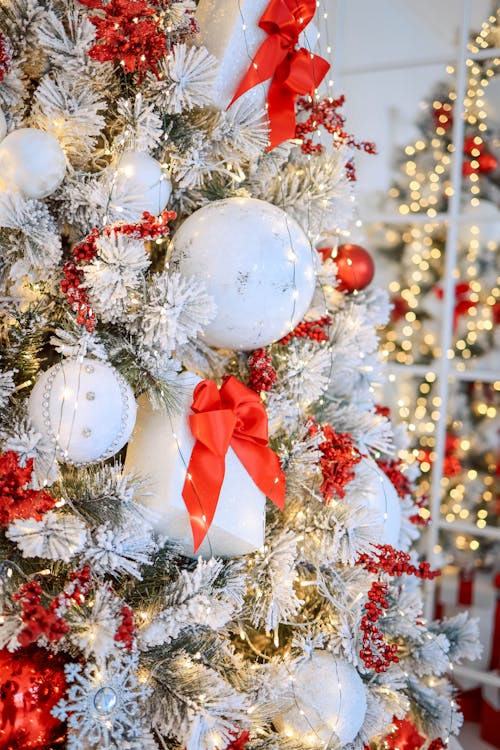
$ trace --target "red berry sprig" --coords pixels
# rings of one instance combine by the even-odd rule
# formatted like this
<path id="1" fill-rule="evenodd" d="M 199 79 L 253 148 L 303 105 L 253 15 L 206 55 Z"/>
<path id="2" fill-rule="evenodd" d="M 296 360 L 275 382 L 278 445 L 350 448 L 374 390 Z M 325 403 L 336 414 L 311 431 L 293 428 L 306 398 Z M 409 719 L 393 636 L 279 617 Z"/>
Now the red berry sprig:
<path id="1" fill-rule="evenodd" d="M 114 640 L 123 644 L 126 650 L 131 651 L 135 634 L 134 615 L 133 610 L 125 604 L 121 608 L 120 613 L 122 620 L 114 636 Z"/>
<path id="2" fill-rule="evenodd" d="M 63 278 L 61 282 L 61 290 L 70 303 L 72 308 L 77 313 L 77 322 L 82 325 L 90 332 L 94 331 L 97 320 L 84 285 L 84 274 L 81 267 L 91 262 L 98 252 L 98 241 L 101 236 L 109 236 L 113 234 L 121 234 L 136 239 L 151 240 L 167 236 L 169 232 L 167 223 L 176 218 L 176 213 L 165 211 L 157 217 L 145 211 L 140 221 L 135 223 L 120 223 L 107 226 L 100 230 L 94 227 L 86 238 L 76 245 L 72 252 L 74 260 L 67 261 L 63 267 Z"/>
<path id="3" fill-rule="evenodd" d="M 404 499 L 412 495 L 412 490 L 409 479 L 401 470 L 402 460 L 388 460 L 390 461 L 377 460 L 378 465 L 392 483 L 399 497 Z"/>
<path id="4" fill-rule="evenodd" d="M 7 74 L 10 72 L 12 63 L 12 51 L 9 42 L 7 38 L 4 34 L 0 32 L 0 82 L 2 82 Z"/>
<path id="5" fill-rule="evenodd" d="M 272 363 L 272 359 L 268 351 L 263 348 L 259 348 L 252 353 L 248 360 L 250 371 L 248 382 L 248 387 L 258 393 L 262 391 L 269 392 L 272 388 L 277 379 L 277 374 Z"/>
<path id="6" fill-rule="evenodd" d="M 391 663 L 399 663 L 397 644 L 387 644 L 382 633 L 377 626 L 377 622 L 389 605 L 387 599 L 388 585 L 379 581 L 374 581 L 367 595 L 368 599 L 364 606 L 365 613 L 361 619 L 360 628 L 362 632 L 362 640 L 363 646 L 359 654 L 366 667 L 378 673 L 385 672 L 389 667 Z"/>
<path id="7" fill-rule="evenodd" d="M 13 595 L 13 601 L 18 602 L 22 610 L 21 619 L 25 626 L 17 636 L 20 646 L 26 647 L 35 642 L 41 635 L 51 642 L 58 642 L 68 630 L 69 626 L 58 614 L 54 605 L 55 600 L 46 608 L 41 604 L 42 586 L 36 581 L 31 581 L 21 586 Z"/>
<path id="8" fill-rule="evenodd" d="M 413 575 L 421 579 L 431 580 L 440 575 L 441 570 L 432 570 L 428 562 L 420 561 L 417 566 L 413 565 L 409 554 L 401 550 L 397 550 L 390 545 L 376 545 L 372 554 L 362 553 L 358 559 L 357 564 L 363 566 L 368 572 L 376 574 L 383 572 L 392 577 L 405 575 Z"/>
<path id="9" fill-rule="evenodd" d="M 312 340 L 318 342 L 328 341 L 328 335 L 325 329 L 329 327 L 331 323 L 331 316 L 325 316 L 313 321 L 302 321 L 288 334 L 278 341 L 281 345 L 287 345 L 292 338 L 299 338 Z"/>

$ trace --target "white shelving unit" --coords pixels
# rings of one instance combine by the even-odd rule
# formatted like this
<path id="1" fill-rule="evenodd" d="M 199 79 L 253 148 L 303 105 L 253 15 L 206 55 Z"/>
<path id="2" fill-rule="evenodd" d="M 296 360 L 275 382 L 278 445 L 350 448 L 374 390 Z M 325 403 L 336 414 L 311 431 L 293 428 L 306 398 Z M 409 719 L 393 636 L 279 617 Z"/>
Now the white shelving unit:
<path id="1" fill-rule="evenodd" d="M 457 264 L 457 246 L 458 232 L 461 222 L 470 222 L 470 217 L 460 216 L 460 201 L 462 182 L 462 146 L 464 138 L 464 101 L 466 97 L 467 77 L 467 60 L 483 60 L 492 57 L 500 57 L 500 48 L 491 48 L 471 54 L 468 46 L 474 0 L 462 0 L 460 4 L 460 16 L 459 31 L 455 57 L 413 58 L 372 65 L 343 66 L 344 27 L 348 0 L 336 0 L 335 33 L 333 56 L 336 79 L 336 90 L 341 90 L 343 77 L 433 65 L 453 66 L 455 71 L 456 103 L 452 134 L 453 150 L 451 168 L 451 183 L 453 191 L 447 212 L 432 216 L 422 213 L 403 215 L 386 213 L 362 216 L 364 224 L 379 223 L 383 225 L 412 224 L 444 224 L 446 229 L 445 266 L 443 280 L 443 314 L 441 329 L 441 351 L 446 352 L 452 351 L 453 339 L 453 315 L 455 296 L 453 272 Z M 498 370 L 475 368 L 472 361 L 457 364 L 455 359 L 445 356 L 429 364 L 400 365 L 387 363 L 387 371 L 395 380 L 399 375 L 422 376 L 432 372 L 435 376 L 440 400 L 441 419 L 437 420 L 435 454 L 431 476 L 430 509 L 434 522 L 428 529 L 424 541 L 428 559 L 432 565 L 435 560 L 439 532 L 460 532 L 500 540 L 500 529 L 489 526 L 481 529 L 472 524 L 455 522 L 451 524 L 439 519 L 442 499 L 442 481 L 445 456 L 447 419 L 450 403 L 450 385 L 455 381 L 472 381 L 493 382 L 500 379 L 500 352 Z M 455 670 L 457 675 L 474 679 L 486 685 L 500 686 L 500 676 L 468 667 L 462 667 Z M 435 582 L 426 582 L 425 599 L 425 615 L 432 618 L 435 600 Z"/>

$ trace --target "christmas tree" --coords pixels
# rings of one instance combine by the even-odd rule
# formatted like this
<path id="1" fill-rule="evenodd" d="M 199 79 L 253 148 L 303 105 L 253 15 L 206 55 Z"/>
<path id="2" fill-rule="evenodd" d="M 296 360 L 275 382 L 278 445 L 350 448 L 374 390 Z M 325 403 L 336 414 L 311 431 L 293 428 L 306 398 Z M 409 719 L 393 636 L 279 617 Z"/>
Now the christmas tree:
<path id="1" fill-rule="evenodd" d="M 436 434 L 440 408 L 447 420 L 444 451 L 441 516 L 443 528 L 437 549 L 444 562 L 455 563 L 470 572 L 476 567 L 495 568 L 498 564 L 495 536 L 482 536 L 486 527 L 496 526 L 500 463 L 499 440 L 499 364 L 500 256 L 498 252 L 500 221 L 500 171 L 498 167 L 498 139 L 500 132 L 498 103 L 499 67 L 493 49 L 498 45 L 499 23 L 498 12 L 489 17 L 469 41 L 463 112 L 463 138 L 460 144 L 460 202 L 456 237 L 457 255 L 453 275 L 453 299 L 449 350 L 443 343 L 445 329 L 443 298 L 447 274 L 447 218 L 454 190 L 451 169 L 455 147 L 452 128 L 462 116 L 454 78 L 437 85 L 423 106 L 418 122 L 419 137 L 399 155 L 398 174 L 390 192 L 401 218 L 409 221 L 386 227 L 378 248 L 393 280 L 389 287 L 393 295 L 392 318 L 384 333 L 383 350 L 399 367 L 414 366 L 414 377 L 400 378 L 392 394 L 394 413 L 413 423 L 413 438 L 406 460 L 419 462 L 422 473 L 421 490 L 427 493 L 437 452 Z M 452 375 L 448 408 L 440 403 L 436 375 L 440 357 L 448 356 Z M 446 71 L 453 77 L 457 72 L 450 66 Z"/>
<path id="2" fill-rule="evenodd" d="M 477 626 L 463 615 L 437 622 L 424 620 L 419 581 L 437 575 L 411 548 L 424 516 L 414 470 L 398 460 L 397 441 L 385 409 L 376 403 L 375 384 L 382 379 L 376 330 L 390 315 L 387 295 L 370 286 L 374 265 L 365 249 L 347 241 L 353 200 L 354 149 L 375 150 L 347 133 L 338 100 L 316 93 L 329 68 L 306 36 L 317 2 L 242 2 L 237 9 L 227 0 L 96 0 L 70 1 L 2 0 L 0 51 L 1 140 L 0 145 L 0 237 L 2 245 L 1 486 L 2 617 L 0 631 L 0 750 L 182 749 L 192 750 L 398 747 L 444 748 L 462 721 L 447 674 L 452 664 L 478 654 Z"/>

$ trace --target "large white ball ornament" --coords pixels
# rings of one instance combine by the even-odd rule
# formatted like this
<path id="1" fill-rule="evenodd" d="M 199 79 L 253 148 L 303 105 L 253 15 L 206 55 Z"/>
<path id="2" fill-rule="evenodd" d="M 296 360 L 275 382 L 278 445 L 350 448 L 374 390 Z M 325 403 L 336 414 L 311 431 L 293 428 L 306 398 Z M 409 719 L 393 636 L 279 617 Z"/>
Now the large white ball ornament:
<path id="1" fill-rule="evenodd" d="M 390 545 L 397 548 L 401 525 L 401 507 L 399 498 L 395 488 L 391 481 L 374 460 L 364 457 L 358 465 L 367 478 L 366 487 L 363 497 L 368 507 L 378 513 L 380 517 L 380 523 L 383 528 L 383 533 L 380 543 Z"/>
<path id="2" fill-rule="evenodd" d="M 116 167 L 116 174 L 111 196 L 111 207 L 128 219 L 136 221 L 140 219 L 145 211 L 157 216 L 165 209 L 171 194 L 171 183 L 167 174 L 162 168 L 159 162 L 145 152 L 128 151 L 123 154 Z"/>
<path id="3" fill-rule="evenodd" d="M 309 659 L 299 664 L 292 677 L 293 705 L 285 712 L 272 720 L 276 728 L 286 736 L 301 740 L 305 746 L 318 741 L 327 745 L 335 733 L 343 746 L 353 741 L 364 722 L 367 707 L 366 690 L 362 680 L 355 668 L 347 662 L 336 658 L 327 651 L 315 650 Z"/>
<path id="4" fill-rule="evenodd" d="M 88 358 L 65 360 L 42 373 L 33 389 L 28 402 L 28 413 L 34 425 L 53 445 L 57 458 L 69 464 L 86 464 L 110 458 L 126 444 L 134 427 L 136 415 L 136 403 L 132 389 L 121 375 L 108 363 Z"/>
<path id="5" fill-rule="evenodd" d="M 267 345 L 282 338 L 302 319 L 312 300 L 315 286 L 314 262 L 310 242 L 298 223 L 277 206 L 253 198 L 230 198 L 210 203 L 192 214 L 181 226 L 174 236 L 169 261 L 170 267 L 186 276 L 201 279 L 217 305 L 217 316 L 204 329 L 204 341 L 210 346 L 240 350 L 250 350 Z"/>
<path id="6" fill-rule="evenodd" d="M 34 128 L 20 128 L 9 133 L 0 143 L 0 181 L 2 188 L 21 192 L 25 197 L 38 199 L 43 198 L 53 193 L 62 182 L 66 171 L 66 157 L 57 139 L 48 133 Z"/>
<path id="7" fill-rule="evenodd" d="M 5 116 L 2 110 L 0 108 L 0 141 L 4 139 L 7 133 L 7 125 Z"/>

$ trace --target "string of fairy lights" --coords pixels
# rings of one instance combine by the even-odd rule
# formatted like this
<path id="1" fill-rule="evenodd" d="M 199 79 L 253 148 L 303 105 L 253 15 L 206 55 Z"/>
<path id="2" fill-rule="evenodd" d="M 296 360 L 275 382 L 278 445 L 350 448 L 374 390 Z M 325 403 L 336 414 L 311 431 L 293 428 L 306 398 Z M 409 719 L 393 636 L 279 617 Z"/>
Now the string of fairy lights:
<path id="1" fill-rule="evenodd" d="M 436 428 L 441 415 L 441 399 L 436 393 L 436 363 L 443 355 L 450 359 L 458 377 L 450 379 L 450 405 L 463 379 L 459 375 L 467 372 L 475 358 L 490 347 L 500 299 L 500 276 L 494 281 L 483 276 L 484 256 L 490 254 L 492 268 L 499 247 L 493 233 L 481 231 L 484 225 L 496 218 L 481 213 L 482 193 L 481 156 L 492 140 L 488 131 L 486 93 L 488 85 L 499 72 L 500 57 L 485 54 L 490 47 L 496 51 L 499 25 L 498 16 L 490 15 L 468 47 L 466 94 L 464 108 L 468 164 L 463 168 L 461 189 L 462 207 L 459 222 L 459 238 L 462 251 L 453 274 L 456 282 L 456 332 L 453 349 L 442 352 L 439 312 L 434 316 L 441 291 L 438 287 L 445 255 L 447 204 L 453 193 L 450 171 L 455 146 L 450 136 L 456 92 L 448 90 L 430 102 L 428 113 L 432 126 L 429 138 L 420 137 L 405 148 L 401 182 L 390 189 L 389 195 L 398 205 L 399 223 L 387 226 L 380 223 L 376 228 L 388 248 L 405 247 L 402 275 L 389 283 L 389 290 L 399 306 L 395 320 L 386 330 L 382 353 L 387 360 L 407 369 L 413 377 L 405 379 L 393 373 L 388 380 L 398 383 L 397 412 L 414 436 L 412 448 L 400 454 L 405 463 L 419 462 L 423 477 L 421 492 L 430 492 L 430 475 L 436 447 Z M 492 521 L 498 456 L 490 449 L 484 453 L 484 472 L 465 467 L 441 478 L 442 501 L 441 520 L 447 523 L 462 522 L 478 529 L 478 534 L 459 533 L 453 538 L 456 551 L 481 551 L 481 533 Z M 494 420 L 499 412 L 500 378 L 488 384 L 470 382 L 469 407 L 474 418 Z M 463 416 L 457 408 L 457 413 L 449 415 L 449 433 L 457 436 L 455 450 L 463 458 L 473 447 Z M 434 309 L 426 308 L 429 298 L 435 295 Z M 451 64 L 445 71 L 451 76 L 457 72 Z M 428 518 L 428 511 L 421 509 L 420 515 Z M 419 378 L 415 397 L 415 374 Z M 438 544 L 434 552 L 442 552 Z"/>

